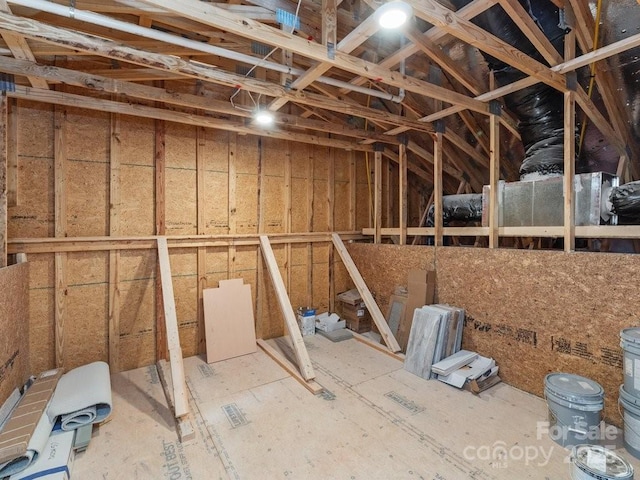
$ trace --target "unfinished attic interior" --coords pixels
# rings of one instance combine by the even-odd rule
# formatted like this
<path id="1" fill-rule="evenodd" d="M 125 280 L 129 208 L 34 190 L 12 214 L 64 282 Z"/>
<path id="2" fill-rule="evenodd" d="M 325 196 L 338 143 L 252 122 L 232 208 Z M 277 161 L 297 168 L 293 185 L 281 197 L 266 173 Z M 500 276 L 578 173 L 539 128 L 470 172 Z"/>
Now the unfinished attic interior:
<path id="1" fill-rule="evenodd" d="M 440 479 L 632 479 L 640 464 L 640 36 L 639 0 L 253 0 L 0 0 L 0 478 L 18 479 Z M 404 24 L 384 24 L 396 6 Z"/>

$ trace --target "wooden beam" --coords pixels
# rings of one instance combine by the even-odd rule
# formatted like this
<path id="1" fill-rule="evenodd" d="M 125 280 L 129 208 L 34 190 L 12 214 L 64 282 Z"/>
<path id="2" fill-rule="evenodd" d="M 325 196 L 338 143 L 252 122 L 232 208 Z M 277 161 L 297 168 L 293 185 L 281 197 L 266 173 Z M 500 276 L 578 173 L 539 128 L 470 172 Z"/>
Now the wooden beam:
<path id="1" fill-rule="evenodd" d="M 207 151 L 206 132 L 205 127 L 196 127 L 196 190 L 197 202 L 196 206 L 197 212 L 197 233 L 201 235 L 206 233 L 206 196 L 205 173 L 206 169 L 205 162 L 205 152 Z M 201 354 L 206 353 L 205 325 L 203 299 L 203 291 L 207 284 L 206 259 L 207 254 L 206 247 L 198 247 L 197 254 L 197 274 L 198 278 L 197 297 L 198 345 L 197 351 Z"/>
<path id="2" fill-rule="evenodd" d="M 442 202 L 443 192 L 443 181 L 442 177 L 443 167 L 443 133 L 438 132 L 434 134 L 434 178 L 433 182 L 434 188 L 434 223 L 435 229 L 434 242 L 435 246 L 443 246 L 443 206 Z"/>
<path id="3" fill-rule="evenodd" d="M 232 235 L 237 232 L 237 202 L 236 193 L 237 179 L 236 164 L 237 142 L 237 135 L 234 133 L 230 133 L 228 139 L 228 155 L 227 162 L 228 182 L 227 186 L 228 196 L 228 200 L 227 204 L 228 208 L 228 233 Z M 228 252 L 227 277 L 230 279 L 235 277 L 236 255 L 235 245 L 230 245 Z"/>
<path id="4" fill-rule="evenodd" d="M 400 245 L 405 245 L 407 240 L 407 220 L 408 216 L 407 209 L 407 193 L 408 189 L 407 180 L 407 157 L 406 146 L 401 142 L 399 149 L 399 184 L 398 188 L 399 204 L 399 215 L 400 237 L 399 241 Z"/>
<path id="5" fill-rule="evenodd" d="M 252 40 L 261 42 L 281 48 L 286 48 L 291 50 L 295 53 L 314 60 L 327 63 L 343 70 L 419 94 L 440 99 L 449 103 L 462 105 L 469 109 L 483 113 L 487 112 L 486 105 L 472 100 L 466 96 L 415 78 L 410 78 L 382 67 L 336 50 L 335 59 L 327 58 L 325 47 L 308 41 L 292 34 L 287 34 L 267 25 L 234 14 L 219 8 L 212 4 L 207 4 L 194 0 L 182 0 L 179 5 L 171 0 L 145 0 L 150 4 L 165 8 L 170 11 L 198 22 L 227 31 Z"/>
<path id="6" fill-rule="evenodd" d="M 176 311 L 169 256 L 166 237 L 160 236 L 157 238 L 158 260 L 159 263 L 165 321 L 165 326 L 167 334 L 167 342 L 173 387 L 174 414 L 176 418 L 182 417 L 189 414 L 188 398 L 182 354 L 179 336 L 178 323 Z"/>
<path id="7" fill-rule="evenodd" d="M 166 202 L 165 193 L 166 189 L 165 174 L 166 170 L 165 153 L 165 141 L 166 129 L 165 122 L 161 120 L 156 120 L 154 125 L 155 129 L 154 142 L 154 162 L 155 170 L 154 174 L 155 220 L 155 234 L 163 236 L 166 234 Z M 159 264 L 156 269 L 155 287 L 156 301 L 156 360 L 158 361 L 167 359 L 169 355 L 165 327 L 165 320 L 163 306 L 162 289 Z"/>
<path id="8" fill-rule="evenodd" d="M 108 327 L 109 337 L 109 369 L 115 373 L 120 371 L 120 344 L 119 340 L 120 336 L 120 251 L 114 250 L 109 252 L 109 323 Z M 109 234 L 116 237 L 120 231 L 120 174 L 120 114 L 110 114 L 110 148 L 109 153 L 110 163 L 109 198 Z"/>
<path id="9" fill-rule="evenodd" d="M 390 329 L 384 317 L 358 269 L 346 248 L 341 238 L 337 233 L 332 233 L 333 244 L 356 287 L 369 312 L 385 343 L 391 352 L 399 352 L 401 349 L 398 343 Z"/>
<path id="10" fill-rule="evenodd" d="M 8 109 L 9 100 L 4 92 L 0 96 L 0 268 L 6 267 L 8 263 L 7 254 L 8 213 L 7 194 L 7 176 L 8 154 L 8 124 L 9 120 Z"/>
<path id="11" fill-rule="evenodd" d="M 275 361 L 296 380 L 308 390 L 315 395 L 319 394 L 325 389 L 314 380 L 305 380 L 300 374 L 296 366 L 292 364 L 289 360 L 276 349 L 264 340 L 259 338 L 257 341 L 258 346 L 270 357 Z"/>
<path id="12" fill-rule="evenodd" d="M 275 257 L 267 236 L 261 234 L 260 239 L 260 243 L 262 254 L 273 284 L 285 322 L 285 323 L 296 359 L 300 373 L 305 380 L 312 380 L 315 376 L 308 353 L 297 323 L 296 317 L 283 282 Z"/>
<path id="13" fill-rule="evenodd" d="M 48 79 L 53 82 L 60 82 L 93 90 L 126 95 L 132 97 L 241 117 L 249 118 L 253 114 L 233 108 L 230 103 L 184 93 L 174 92 L 97 75 L 50 66 L 42 66 L 26 61 L 4 58 L 0 66 L 0 71 L 17 75 L 30 75 Z M 265 94 L 267 87 L 276 87 L 274 95 L 299 104 L 365 118 L 424 132 L 432 132 L 430 124 L 409 119 L 383 111 L 365 107 L 342 98 L 331 99 L 325 96 L 306 92 L 289 92 L 280 86 L 257 79 L 251 79 L 251 84 L 242 84 L 244 77 L 231 74 L 225 74 L 238 81 L 234 86 L 239 85 L 249 91 Z M 354 128 L 343 124 L 305 120 L 292 115 L 277 114 L 275 119 L 278 124 L 325 131 L 342 135 L 363 138 L 371 138 L 395 143 L 393 139 Z M 137 50 L 132 53 L 115 43 L 104 39 L 110 52 L 117 52 L 108 57 L 122 60 L 121 56 L 134 59 L 139 63 L 148 63 L 145 51 Z M 176 73 L 170 65 L 177 60 L 173 57 L 160 55 L 157 63 L 153 64 L 154 69 Z M 191 77 L 207 81 L 214 81 L 203 74 L 199 74 L 194 70 L 192 75 L 180 72 L 181 77 Z M 85 49 L 91 53 L 95 53 L 92 47 L 95 40 L 89 38 Z M 193 70 L 190 64 L 184 67 L 189 71 Z M 195 67 L 204 68 L 199 62 Z M 99 52 L 102 47 L 94 46 Z M 258 84 L 261 88 L 251 88 Z M 54 36 L 50 41 L 57 41 Z M 63 35 L 65 31 L 56 33 Z"/>
<path id="14" fill-rule="evenodd" d="M 546 66 L 521 52 L 515 47 L 510 45 L 458 15 L 457 13 L 441 5 L 436 0 L 406 0 L 413 8 L 415 15 L 486 53 L 559 90 L 564 91 L 567 87 L 563 76 L 553 71 Z"/>
<path id="15" fill-rule="evenodd" d="M 489 119 L 490 125 L 490 174 L 489 223 L 489 249 L 499 248 L 499 195 L 498 195 L 500 175 L 500 125 L 498 115 L 491 115 Z"/>
<path id="16" fill-rule="evenodd" d="M 55 238 L 67 237 L 66 178 L 67 149 L 66 144 L 66 110 L 54 109 L 54 222 Z M 64 368 L 64 329 L 67 313 L 67 298 L 68 292 L 67 269 L 67 253 L 56 253 L 54 258 L 55 278 L 54 294 L 55 298 L 55 310 L 54 314 L 55 324 L 55 357 L 56 367 Z"/>
<path id="17" fill-rule="evenodd" d="M 31 49 L 23 36 L 8 32 L 3 32 L 2 36 L 7 46 L 16 59 L 21 59 L 35 62 L 35 57 Z M 33 87 L 45 89 L 49 89 L 48 83 L 43 79 L 36 77 L 27 77 L 28 80 Z M 11 10 L 6 0 L 0 0 L 0 12 L 11 14 Z"/>
<path id="18" fill-rule="evenodd" d="M 576 153 L 576 123 L 575 92 L 570 89 L 564 93 L 564 143 L 564 163 L 563 186 L 564 250 L 566 252 L 570 252 L 575 250 L 575 198 L 574 185 Z M 575 31 L 573 30 L 565 36 L 565 49 L 564 56 L 566 60 L 570 60 L 575 57 L 576 49 L 576 40 Z M 577 79 L 575 73 L 570 73 L 573 77 L 573 82 L 577 84 Z"/>
<path id="19" fill-rule="evenodd" d="M 10 97 L 67 106 L 114 113 L 119 113 L 146 118 L 158 119 L 196 126 L 204 126 L 215 129 L 268 137 L 339 148 L 343 149 L 372 150 L 370 146 L 357 144 L 350 141 L 328 138 L 324 136 L 312 135 L 295 132 L 259 129 L 245 126 L 243 122 L 235 124 L 225 120 L 140 105 L 135 105 L 86 97 L 79 95 L 50 91 L 38 90 L 28 87 L 16 86 L 14 91 L 10 92 Z"/>
<path id="20" fill-rule="evenodd" d="M 328 210 L 327 225 L 327 231 L 331 232 L 335 231 L 335 215 L 336 211 L 335 198 L 335 165 L 336 161 L 335 156 L 335 149 L 330 149 L 328 163 L 329 161 L 327 180 L 327 206 Z M 329 312 L 335 312 L 335 257 L 335 251 L 333 247 L 329 247 L 328 267 L 329 271 Z"/>
<path id="21" fill-rule="evenodd" d="M 18 191 L 18 183 L 19 179 L 18 174 L 18 111 L 16 99 L 8 99 L 7 134 L 7 143 L 6 147 L 7 151 L 7 177 L 6 181 L 7 195 L 7 207 L 13 207 L 17 206 L 19 202 Z"/>
<path id="22" fill-rule="evenodd" d="M 374 222 L 374 228 L 376 232 L 374 239 L 374 243 L 381 243 L 381 237 L 380 233 L 382 226 L 382 152 L 376 151 L 374 154 L 374 210 L 373 214 Z"/>
<path id="23" fill-rule="evenodd" d="M 348 153 L 349 159 L 349 230 L 355 230 L 357 226 L 357 170 L 355 152 L 352 151 Z"/>

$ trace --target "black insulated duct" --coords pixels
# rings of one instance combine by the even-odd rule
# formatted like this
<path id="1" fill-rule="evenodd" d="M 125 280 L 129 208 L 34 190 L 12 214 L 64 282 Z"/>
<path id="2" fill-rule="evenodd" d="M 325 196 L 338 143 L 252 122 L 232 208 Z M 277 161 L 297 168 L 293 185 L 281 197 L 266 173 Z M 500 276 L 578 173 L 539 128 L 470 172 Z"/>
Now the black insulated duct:
<path id="1" fill-rule="evenodd" d="M 460 222 L 465 223 L 482 220 L 482 194 L 460 194 L 444 196 L 442 205 L 443 209 L 443 225 L 447 226 L 454 222 Z M 434 227 L 435 223 L 434 218 L 434 205 L 432 204 L 429 209 L 427 216 L 426 223 L 426 227 Z"/>

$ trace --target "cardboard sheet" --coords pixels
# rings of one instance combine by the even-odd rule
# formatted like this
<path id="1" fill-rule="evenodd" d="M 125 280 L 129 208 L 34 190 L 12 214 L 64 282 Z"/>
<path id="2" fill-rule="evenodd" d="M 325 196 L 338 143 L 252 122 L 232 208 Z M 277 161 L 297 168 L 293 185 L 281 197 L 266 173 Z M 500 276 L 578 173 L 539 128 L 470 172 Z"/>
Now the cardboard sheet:
<path id="1" fill-rule="evenodd" d="M 243 285 L 243 279 L 233 279 L 219 281 L 219 288 L 203 289 L 207 362 L 211 363 L 255 352 L 257 348 L 256 341 L 253 307 L 250 285 Z"/>

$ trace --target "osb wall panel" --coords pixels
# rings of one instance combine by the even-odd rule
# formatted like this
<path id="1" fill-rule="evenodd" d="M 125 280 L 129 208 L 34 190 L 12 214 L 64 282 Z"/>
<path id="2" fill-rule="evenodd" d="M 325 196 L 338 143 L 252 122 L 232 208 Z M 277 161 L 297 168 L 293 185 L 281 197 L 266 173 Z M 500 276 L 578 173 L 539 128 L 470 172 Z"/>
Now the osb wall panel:
<path id="1" fill-rule="evenodd" d="M 29 301 L 28 287 L 29 277 L 29 267 L 27 263 L 11 266 L 0 269 L 0 288 L 4 294 L 0 298 L 0 404 L 4 402 L 15 388 L 22 386 L 30 374 L 29 355 L 28 307 Z"/>
<path id="2" fill-rule="evenodd" d="M 17 150 L 19 162 L 18 167 L 19 205 L 8 209 L 9 220 L 8 233 L 9 238 L 32 237 L 47 237 L 54 234 L 54 208 L 53 197 L 54 193 L 53 170 L 54 143 L 53 114 L 53 109 L 50 105 L 37 104 L 30 102 L 18 101 L 18 143 Z"/>
<path id="3" fill-rule="evenodd" d="M 393 293 L 396 286 L 407 286 L 407 275 L 409 270 L 414 269 L 433 270 L 435 266 L 435 251 L 434 247 L 418 246 L 400 246 L 383 244 L 373 245 L 375 244 L 349 243 L 347 248 L 367 285 L 374 295 L 377 303 L 383 313 L 387 312 L 390 297 Z"/>
<path id="4" fill-rule="evenodd" d="M 496 251 L 466 248 L 445 248 L 438 250 L 438 299 L 467 309 L 468 315 L 464 335 L 464 347 L 496 358 L 502 378 L 508 383 L 537 395 L 543 395 L 545 374 L 556 371 L 570 372 L 588 377 L 603 385 L 606 395 L 606 416 L 617 423 L 621 421 L 617 409 L 617 392 L 623 378 L 619 331 L 626 327 L 637 326 L 640 303 L 636 288 L 640 281 L 640 259 L 637 255 L 553 252 L 503 249 Z"/>
<path id="5" fill-rule="evenodd" d="M 55 307 L 54 292 L 54 254 L 29 254 L 28 258 L 29 268 L 29 310 L 28 314 L 29 334 L 29 344 L 31 373 L 37 373 L 45 370 L 54 365 L 55 357 L 54 330 L 54 311 Z"/>
<path id="6" fill-rule="evenodd" d="M 342 206 L 334 211 L 335 229 L 349 230 L 350 159 L 363 160 L 361 155 L 314 146 L 208 130 L 197 132 L 196 127 L 166 123 L 165 143 L 165 229 L 168 235 L 247 233 L 279 233 L 287 231 L 286 203 L 291 198 L 291 232 L 330 231 L 329 189 L 330 161 L 334 161 L 334 194 Z M 68 283 L 64 306 L 62 360 L 67 368 L 109 356 L 109 290 L 119 289 L 119 369 L 128 369 L 153 363 L 156 353 L 156 250 L 119 250 L 117 285 L 109 285 L 109 252 L 69 253 L 65 271 Z M 111 114 L 68 108 L 65 121 L 67 230 L 69 236 L 109 236 Z M 19 159 L 20 205 L 10 210 L 9 237 L 49 238 L 54 236 L 54 108 L 19 101 Z M 130 237 L 155 235 L 155 121 L 121 115 L 118 140 L 120 173 L 117 178 L 120 201 L 113 204 L 119 224 L 113 235 Z M 204 275 L 207 286 L 216 286 L 221 279 L 237 277 L 250 284 L 256 305 L 256 322 L 266 338 L 285 333 L 277 299 L 256 246 L 238 246 L 231 250 L 225 247 L 205 248 Z M 294 307 L 305 305 L 329 308 L 329 246 L 300 244 L 289 247 L 274 245 L 275 254 Z M 28 294 L 31 302 L 29 314 L 31 361 L 36 371 L 52 367 L 55 362 L 55 302 L 53 254 L 34 254 Z M 171 249 L 170 254 L 181 344 L 185 355 L 195 354 L 198 342 L 198 264 L 196 248 Z M 334 264 L 334 277 L 339 290 L 346 289 L 350 282 L 340 262 Z M 203 169 L 202 203 L 198 206 L 197 169 Z M 290 192 L 286 189 L 288 157 L 291 163 Z M 229 219 L 229 200 L 235 204 L 232 228 Z M 198 208 L 202 209 L 204 225 L 198 225 Z M 360 226 L 368 225 L 367 212 L 363 220 L 357 220 Z M 361 195 L 357 201 L 366 203 L 367 197 Z M 231 167 L 236 176 L 228 178 Z M 181 89 L 180 83 L 168 88 Z"/>
<path id="7" fill-rule="evenodd" d="M 154 210 L 155 206 L 154 193 L 155 172 L 154 165 L 155 126 L 153 120 L 121 116 L 120 121 L 119 149 L 120 159 L 120 203 L 116 206 L 119 216 L 119 222 L 118 235 L 127 236 L 146 236 L 155 234 L 155 221 Z"/>
<path id="8" fill-rule="evenodd" d="M 91 362 L 100 360 L 105 361 L 108 357 L 108 340 L 107 336 L 108 328 L 108 252 L 72 252 L 67 254 L 67 278 L 68 286 L 65 300 L 64 327 L 62 339 L 62 362 L 67 370 Z"/>

